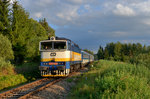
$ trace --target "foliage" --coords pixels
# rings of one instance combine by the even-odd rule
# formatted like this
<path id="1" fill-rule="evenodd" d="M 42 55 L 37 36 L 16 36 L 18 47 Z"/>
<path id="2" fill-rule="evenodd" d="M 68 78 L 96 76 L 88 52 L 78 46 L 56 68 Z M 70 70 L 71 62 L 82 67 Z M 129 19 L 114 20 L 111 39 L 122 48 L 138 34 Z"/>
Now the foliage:
<path id="1" fill-rule="evenodd" d="M 15 63 L 23 63 L 25 59 L 26 60 L 31 60 L 31 61 L 35 59 L 39 54 L 38 47 L 39 41 L 49 38 L 48 37 L 47 33 L 46 35 L 46 30 L 43 28 L 41 24 L 40 24 L 36 21 L 32 19 L 29 19 L 29 15 L 16 1 L 13 5 L 13 14 L 12 27 L 11 38 L 10 36 L 13 46 L 13 47 L 15 58 Z"/>
<path id="2" fill-rule="evenodd" d="M 6 60 L 12 60 L 14 58 L 13 53 L 12 47 L 11 43 L 5 35 L 4 37 L 1 33 L 0 35 L 0 57 L 1 57 Z"/>
<path id="3" fill-rule="evenodd" d="M 104 59 L 104 50 L 102 46 L 100 46 L 97 54 L 98 59 Z"/>
<path id="4" fill-rule="evenodd" d="M 30 34 L 29 32 L 28 35 L 26 39 L 26 44 L 25 44 L 27 51 L 26 49 L 26 53 L 25 57 L 32 59 L 32 60 L 39 55 L 39 46 L 38 48 L 39 44 L 39 41 L 47 39 L 48 37 L 44 28 L 36 21 L 32 19 L 28 20 L 31 22 L 29 22 L 30 26 L 29 25 L 30 29 L 29 27 Z"/>
<path id="5" fill-rule="evenodd" d="M 14 87 L 16 87 L 16 85 L 24 84 L 24 83 L 32 81 L 37 79 L 40 78 L 40 74 L 38 68 L 38 64 L 40 63 L 33 63 L 35 62 L 29 63 L 25 63 L 21 65 L 13 66 L 12 66 L 10 62 L 5 62 L 1 57 L 0 60 L 0 90 L 8 89 Z"/>
<path id="6" fill-rule="evenodd" d="M 0 30 L 3 35 L 8 35 L 10 30 L 10 23 L 9 10 L 10 10 L 8 6 L 10 5 L 10 0 L 0 0 Z"/>
<path id="7" fill-rule="evenodd" d="M 82 50 L 90 54 L 94 55 L 94 52 L 91 51 L 87 49 Z"/>
<path id="8" fill-rule="evenodd" d="M 26 82 L 27 80 L 23 75 L 19 74 L 16 75 L 16 74 L 12 75 L 8 75 L 0 77 L 0 90 L 5 89 L 3 88 L 7 88 L 18 85 L 19 84 Z"/>
<path id="9" fill-rule="evenodd" d="M 134 65 L 121 62 L 107 61 L 102 60 L 94 63 L 94 67 L 92 67 L 90 71 L 82 76 L 78 79 L 77 86 L 75 86 L 70 94 L 69 98 L 74 99 L 101 99 L 110 98 L 114 99 L 129 98 L 135 99 L 140 98 L 146 99 L 146 98 L 150 97 L 150 80 L 149 76 L 150 74 L 150 70 L 148 69 L 144 66 L 140 65 L 136 66 Z"/>
<path id="10" fill-rule="evenodd" d="M 12 74 L 14 73 L 14 67 L 9 61 L 5 61 L 5 59 L 1 57 L 0 58 L 0 76 L 2 76 Z"/>
<path id="11" fill-rule="evenodd" d="M 49 36 L 49 38 L 53 36 L 55 36 L 55 30 L 53 29 L 49 26 L 47 20 L 46 22 L 46 18 L 42 19 L 40 19 L 39 22 L 45 29 L 47 33 Z"/>
<path id="12" fill-rule="evenodd" d="M 5 88 L 14 86 L 29 81 L 34 80 L 39 77 L 38 66 L 39 64 L 39 52 L 38 47 L 39 41 L 43 40 L 48 39 L 48 35 L 47 33 L 51 31 L 54 36 L 54 30 L 49 26 L 47 29 L 38 22 L 29 17 L 29 13 L 25 11 L 23 7 L 21 5 L 20 6 L 16 0 L 11 4 L 10 5 L 10 0 L 0 0 L 0 90 Z M 37 62 L 38 61 L 35 66 L 35 64 L 30 62 L 30 61 L 34 62 L 36 61 Z M 48 25 L 47 21 L 44 22 Z M 13 66 L 11 62 L 15 64 Z M 23 65 L 25 64 L 29 66 L 27 66 Z M 26 63 L 29 62 L 31 63 Z"/>
<path id="13" fill-rule="evenodd" d="M 142 46 L 140 43 L 134 44 L 136 43 L 131 44 L 131 43 L 126 44 L 126 43 L 123 44 L 119 42 L 115 43 L 108 43 L 104 49 L 101 46 L 99 49 L 97 53 L 98 59 L 105 59 L 110 60 L 121 61 L 130 63 L 135 64 L 143 64 L 150 68 L 150 65 L 148 65 L 149 57 L 150 50 L 150 46 L 145 46 L 147 45 Z"/>
<path id="14" fill-rule="evenodd" d="M 135 62 L 136 60 L 136 64 L 144 65 L 145 66 L 149 68 L 150 70 L 150 53 L 146 54 L 140 54 L 137 56 Z"/>

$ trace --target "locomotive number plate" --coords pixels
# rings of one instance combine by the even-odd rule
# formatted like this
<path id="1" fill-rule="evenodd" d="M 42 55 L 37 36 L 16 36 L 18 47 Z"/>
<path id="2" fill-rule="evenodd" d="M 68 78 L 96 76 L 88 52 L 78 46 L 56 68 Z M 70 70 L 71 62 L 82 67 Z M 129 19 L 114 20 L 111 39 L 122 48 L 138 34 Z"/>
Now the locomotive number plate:
<path id="1" fill-rule="evenodd" d="M 56 53 L 51 53 L 50 56 L 56 56 Z"/>
<path id="2" fill-rule="evenodd" d="M 49 65 L 58 65 L 58 63 L 49 63 Z"/>

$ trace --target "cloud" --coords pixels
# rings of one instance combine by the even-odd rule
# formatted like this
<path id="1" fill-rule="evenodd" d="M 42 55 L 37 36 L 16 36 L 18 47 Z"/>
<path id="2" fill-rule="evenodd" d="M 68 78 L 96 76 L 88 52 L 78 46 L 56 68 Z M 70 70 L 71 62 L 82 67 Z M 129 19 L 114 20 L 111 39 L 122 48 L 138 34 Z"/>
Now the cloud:
<path id="1" fill-rule="evenodd" d="M 134 10 L 126 6 L 120 5 L 122 4 L 118 4 L 117 3 L 116 8 L 113 12 L 117 15 L 130 16 L 134 16 L 135 14 L 135 12 L 133 11 Z"/>
<path id="2" fill-rule="evenodd" d="M 34 13 L 34 16 L 38 18 L 42 18 L 42 13 L 40 12 L 36 12 L 38 13 Z"/>
<path id="3" fill-rule="evenodd" d="M 35 19 L 38 19 L 42 17 L 45 17 L 50 25 L 51 27 L 51 24 L 57 27 L 56 30 L 56 35 L 64 37 L 69 38 L 81 46 L 81 48 L 88 48 L 94 51 L 96 51 L 99 46 L 100 45 L 104 45 L 107 43 L 114 41 L 114 42 L 119 41 L 129 41 L 133 40 L 133 42 L 140 41 L 138 42 L 149 44 L 145 42 L 148 41 L 150 37 L 150 0 L 100 0 L 102 1 L 94 0 L 35 0 L 21 0 L 21 2 L 20 2 L 27 11 L 30 12 L 31 17 Z"/>

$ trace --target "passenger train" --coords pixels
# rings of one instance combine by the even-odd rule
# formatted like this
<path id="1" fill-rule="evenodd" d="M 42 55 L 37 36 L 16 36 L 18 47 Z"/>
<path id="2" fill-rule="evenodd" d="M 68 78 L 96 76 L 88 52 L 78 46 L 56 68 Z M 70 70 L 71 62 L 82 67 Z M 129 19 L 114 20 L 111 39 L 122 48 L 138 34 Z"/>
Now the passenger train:
<path id="1" fill-rule="evenodd" d="M 39 44 L 39 48 L 41 55 L 41 60 L 40 64 L 39 69 L 41 72 L 41 76 L 46 77 L 53 77 L 68 76 L 70 72 L 72 72 L 88 64 L 93 61 L 94 61 L 94 56 L 80 49 L 79 46 L 72 41 L 68 39 L 64 38 L 54 37 L 52 37 L 48 40 L 40 41 Z"/>

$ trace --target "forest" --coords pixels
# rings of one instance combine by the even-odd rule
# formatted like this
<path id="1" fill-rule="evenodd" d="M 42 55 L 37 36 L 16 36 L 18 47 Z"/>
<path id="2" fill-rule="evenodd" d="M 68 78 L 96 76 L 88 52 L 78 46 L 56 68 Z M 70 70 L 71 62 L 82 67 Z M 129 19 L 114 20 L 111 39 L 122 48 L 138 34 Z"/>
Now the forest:
<path id="1" fill-rule="evenodd" d="M 52 36 L 55 36 L 55 30 L 49 26 L 48 21 L 47 23 L 46 18 L 42 18 L 38 21 L 35 20 L 31 18 L 29 14 L 17 1 L 11 2 L 9 1 L 11 0 L 0 0 L 0 90 L 7 87 L 14 86 L 21 83 L 28 81 L 33 78 L 35 79 L 36 78 L 30 76 L 35 73 L 34 77 L 38 72 L 38 66 L 40 58 L 39 54 L 39 41 L 47 39 Z"/>
<path id="2" fill-rule="evenodd" d="M 100 46 L 96 55 L 98 59 L 112 60 L 116 61 L 120 61 L 129 63 L 137 65 L 144 65 L 150 69 L 150 62 L 149 64 L 150 58 L 150 46 L 143 45 L 139 43 L 131 43 L 133 44 L 129 43 L 128 44 L 126 43 L 121 43 L 119 42 L 115 43 L 111 42 L 113 43 L 109 43 L 105 46 L 107 47 L 102 48 L 104 47 Z"/>
<path id="3" fill-rule="evenodd" d="M 41 40 L 48 39 L 48 37 L 53 36 L 55 36 L 55 30 L 50 27 L 47 22 L 45 18 L 39 20 L 39 22 L 31 18 L 30 19 L 29 13 L 25 11 L 23 7 L 16 1 L 12 3 L 10 3 L 10 0 L 0 0 L 0 39 L 1 37 L 0 44 L 1 42 L 0 50 L 1 48 L 0 56 L 2 59 L 3 57 L 5 61 L 10 61 L 14 63 L 15 64 L 19 64 L 24 62 L 25 61 L 36 61 L 38 58 L 39 53 L 38 48 L 38 42 Z"/>

